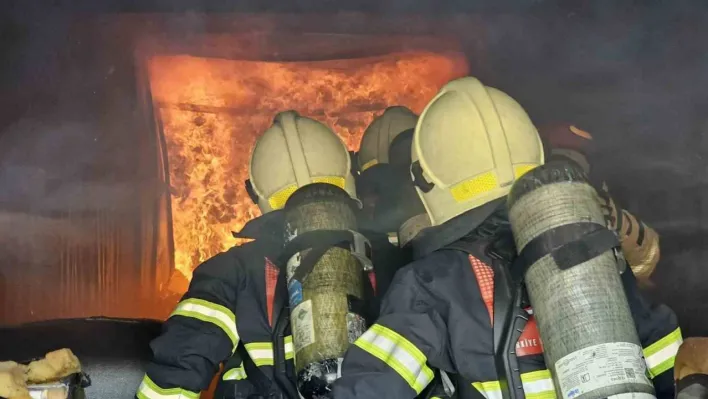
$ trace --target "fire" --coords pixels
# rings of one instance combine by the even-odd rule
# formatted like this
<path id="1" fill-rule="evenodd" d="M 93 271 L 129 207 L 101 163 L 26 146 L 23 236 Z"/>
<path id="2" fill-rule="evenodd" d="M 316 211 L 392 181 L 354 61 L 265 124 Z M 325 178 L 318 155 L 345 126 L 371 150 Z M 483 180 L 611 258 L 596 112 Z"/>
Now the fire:
<path id="1" fill-rule="evenodd" d="M 247 165 L 251 148 L 259 134 L 270 126 L 275 113 L 293 108 L 301 114 L 324 122 L 336 131 L 352 151 L 358 149 L 359 140 L 367 125 L 388 106 L 404 105 L 419 113 L 443 83 L 466 73 L 467 63 L 457 54 L 437 54 L 426 52 L 408 52 L 361 59 L 282 63 L 203 58 L 180 55 L 151 57 L 148 64 L 153 100 L 163 126 L 168 156 L 174 245 L 175 267 L 189 279 L 195 267 L 208 258 L 237 244 L 231 234 L 260 213 L 246 193 L 244 182 L 248 177 Z"/>

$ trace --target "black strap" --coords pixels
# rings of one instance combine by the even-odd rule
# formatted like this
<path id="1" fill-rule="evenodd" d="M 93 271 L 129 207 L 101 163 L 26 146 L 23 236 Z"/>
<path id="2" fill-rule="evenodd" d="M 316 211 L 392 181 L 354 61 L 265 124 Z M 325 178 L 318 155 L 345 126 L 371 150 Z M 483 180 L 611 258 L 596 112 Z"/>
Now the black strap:
<path id="1" fill-rule="evenodd" d="M 546 231 L 537 236 L 526 245 L 514 262 L 512 268 L 515 279 L 522 279 L 529 267 L 548 254 L 552 256 L 559 268 L 565 270 L 596 257 L 607 251 L 620 246 L 616 233 L 599 224 L 588 222 L 580 222 L 560 226 Z"/>
<path id="2" fill-rule="evenodd" d="M 367 327 L 371 325 L 378 319 L 380 303 L 379 298 L 377 297 L 367 271 L 362 270 L 363 286 L 363 297 L 361 298 L 351 295 L 347 295 L 349 311 L 359 315 L 365 319 Z"/>
<path id="3" fill-rule="evenodd" d="M 415 185 L 424 193 L 428 193 L 434 188 L 435 184 L 426 180 L 423 174 L 422 166 L 419 161 L 414 161 L 411 165 L 411 171 L 414 181 Z"/>
<path id="4" fill-rule="evenodd" d="M 491 266 L 494 272 L 493 339 L 495 366 L 499 379 L 503 399 L 514 399 L 523 398 L 524 394 L 519 363 L 515 351 L 515 347 L 522 333 L 528 318 L 522 307 L 524 289 L 521 280 L 514 280 L 509 268 L 512 260 L 503 249 L 505 243 L 496 241 L 502 239 L 497 236 L 497 240 L 477 240 L 471 241 L 461 240 L 444 247 L 448 249 L 455 249 L 479 258 L 484 253 L 492 259 Z"/>
<path id="5" fill-rule="evenodd" d="M 253 204 L 258 204 L 258 197 L 257 195 L 250 179 L 246 179 L 244 183 L 246 191 Z"/>
<path id="6" fill-rule="evenodd" d="M 485 253 L 488 243 L 481 240 L 467 241 L 469 240 L 460 240 L 453 243 L 449 244 L 441 249 L 448 249 L 457 250 L 466 253 L 475 257 L 479 257 L 481 254 Z"/>
<path id="7" fill-rule="evenodd" d="M 509 269 L 509 264 L 498 260 L 492 262 L 494 270 L 494 321 L 493 328 L 494 334 L 495 366 L 499 379 L 503 399 L 516 399 L 525 397 L 518 358 L 515 351 L 517 343 L 528 320 L 526 312 L 522 309 L 523 287 L 520 281 L 513 280 Z"/>
<path id="8" fill-rule="evenodd" d="M 676 381 L 676 391 L 677 399 L 708 399 L 708 375 L 704 374 L 693 374 Z"/>
<path id="9" fill-rule="evenodd" d="M 272 336 L 273 342 L 274 370 L 274 378 L 276 383 L 284 395 L 284 399 L 299 399 L 299 396 L 296 385 L 292 378 L 288 375 L 288 371 L 285 348 L 285 339 L 286 331 L 290 324 L 290 313 L 287 301 L 284 301 L 278 313 L 278 317 L 273 328 L 273 332 Z M 281 271 L 278 276 L 276 287 L 286 287 L 286 277 L 283 269 L 281 267 Z"/>
<path id="10" fill-rule="evenodd" d="M 278 264 L 285 265 L 290 258 L 296 254 L 305 250 L 310 250 L 301 260 L 300 264 L 296 269 L 292 278 L 301 282 L 303 282 L 312 271 L 315 265 L 328 250 L 334 247 L 338 247 L 349 250 L 362 264 L 364 270 L 371 270 L 373 267 L 371 263 L 371 247 L 369 242 L 360 234 L 349 230 L 315 230 L 300 234 L 287 243 L 279 258 Z"/>

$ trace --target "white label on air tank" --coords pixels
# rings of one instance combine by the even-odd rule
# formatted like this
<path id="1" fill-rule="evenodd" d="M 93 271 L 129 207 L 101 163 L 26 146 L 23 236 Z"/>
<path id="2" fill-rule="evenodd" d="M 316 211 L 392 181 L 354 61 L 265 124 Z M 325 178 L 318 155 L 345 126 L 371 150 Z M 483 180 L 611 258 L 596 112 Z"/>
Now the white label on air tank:
<path id="1" fill-rule="evenodd" d="M 291 326 L 293 334 L 293 342 L 296 353 L 315 342 L 315 334 L 312 310 L 312 300 L 308 300 L 301 303 L 295 308 L 291 314 Z"/>
<path id="2" fill-rule="evenodd" d="M 561 393 L 565 399 L 571 399 L 600 388 L 627 383 L 635 383 L 652 385 L 647 376 L 647 369 L 641 346 L 632 343 L 620 342 L 616 343 L 599 344 L 582 349 L 565 356 L 556 362 L 555 369 Z"/>

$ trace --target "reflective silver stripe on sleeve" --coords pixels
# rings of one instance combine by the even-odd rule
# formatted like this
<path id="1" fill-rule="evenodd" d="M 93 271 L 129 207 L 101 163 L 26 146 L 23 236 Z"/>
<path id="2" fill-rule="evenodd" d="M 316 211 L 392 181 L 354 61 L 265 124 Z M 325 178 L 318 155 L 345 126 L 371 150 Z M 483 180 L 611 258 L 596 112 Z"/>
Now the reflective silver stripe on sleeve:
<path id="1" fill-rule="evenodd" d="M 426 365 L 427 359 L 423 353 L 409 341 L 399 334 L 394 331 L 379 324 L 375 324 L 357 340 L 354 344 L 366 352 L 382 361 L 402 377 L 414 391 L 418 394 L 433 380 L 433 371 Z"/>
<path id="2" fill-rule="evenodd" d="M 234 314 L 227 308 L 221 305 L 215 304 L 205 300 L 193 298 L 189 298 L 180 302 L 169 318 L 179 316 L 191 318 L 216 325 L 227 335 L 232 342 L 234 352 L 238 344 L 239 338 L 236 326 L 236 319 Z"/>
<path id="3" fill-rule="evenodd" d="M 137 392 L 136 395 L 139 399 L 198 399 L 201 394 L 179 388 L 174 388 L 164 389 L 160 387 L 155 383 L 146 375 L 145 375 Z"/>

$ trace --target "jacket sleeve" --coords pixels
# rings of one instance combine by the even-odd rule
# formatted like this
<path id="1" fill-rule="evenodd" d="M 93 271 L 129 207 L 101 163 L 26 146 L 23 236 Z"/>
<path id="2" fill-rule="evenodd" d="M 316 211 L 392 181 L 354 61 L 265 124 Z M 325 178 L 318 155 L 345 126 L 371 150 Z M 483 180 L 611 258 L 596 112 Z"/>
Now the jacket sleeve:
<path id="1" fill-rule="evenodd" d="M 642 346 L 650 377 L 652 378 L 658 398 L 669 397 L 674 397 L 674 388 L 673 371 L 675 358 L 682 341 L 682 337 L 677 318 L 673 311 L 665 305 L 651 303 L 642 295 L 637 287 L 637 283 L 631 269 L 627 268 L 622 275 L 622 280 Z"/>
<path id="2" fill-rule="evenodd" d="M 431 364 L 438 368 L 451 370 L 452 366 L 448 349 L 446 324 L 438 312 L 431 306 L 432 300 L 421 286 L 414 269 L 410 266 L 401 270 L 397 273 L 383 302 L 380 319 L 354 343 L 346 353 L 342 367 L 342 376 L 334 383 L 333 394 L 335 399 L 395 398 L 414 398 L 424 390 L 433 379 L 434 375 Z"/>
<path id="3" fill-rule="evenodd" d="M 155 357 L 147 367 L 145 375 L 136 395 L 140 399 L 167 399 L 198 398 L 202 390 L 206 390 L 217 371 L 220 363 L 228 359 L 237 347 L 239 340 L 234 312 L 237 294 L 244 279 L 235 263 L 235 257 L 228 253 L 222 253 L 208 260 L 195 269 L 189 289 L 163 326 L 163 333 L 150 344 Z"/>

